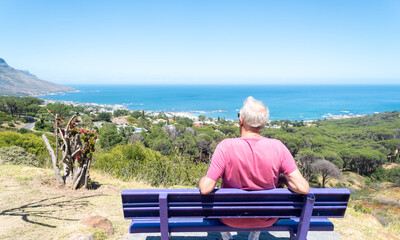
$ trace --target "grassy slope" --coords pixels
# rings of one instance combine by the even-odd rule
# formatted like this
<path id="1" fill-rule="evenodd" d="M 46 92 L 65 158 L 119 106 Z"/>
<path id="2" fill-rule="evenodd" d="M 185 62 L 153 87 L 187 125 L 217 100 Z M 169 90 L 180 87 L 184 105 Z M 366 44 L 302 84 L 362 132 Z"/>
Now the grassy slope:
<path id="1" fill-rule="evenodd" d="M 148 185 L 136 182 L 124 182 L 91 170 L 92 179 L 102 185 L 95 190 L 82 190 L 74 191 L 58 187 L 55 183 L 52 170 L 24 166 L 0 165 L 0 207 L 1 211 L 0 218 L 0 239 L 67 239 L 76 232 L 94 234 L 96 239 L 121 239 L 126 233 L 130 222 L 123 219 L 121 205 L 120 190 L 130 188 L 152 188 Z M 388 225 L 384 227 L 373 223 L 373 219 L 364 214 L 357 212 L 350 206 L 344 219 L 332 219 L 335 225 L 335 230 L 344 236 L 344 239 L 388 239 L 395 236 L 400 236 L 399 226 Z M 99 215 L 108 218 L 114 226 L 114 235 L 110 236 L 99 230 L 94 230 L 80 224 L 79 221 L 89 216 Z M 395 199 L 400 199 L 400 189 L 394 187 L 394 191 L 388 192 L 384 190 L 375 192 L 373 196 L 390 196 Z"/>

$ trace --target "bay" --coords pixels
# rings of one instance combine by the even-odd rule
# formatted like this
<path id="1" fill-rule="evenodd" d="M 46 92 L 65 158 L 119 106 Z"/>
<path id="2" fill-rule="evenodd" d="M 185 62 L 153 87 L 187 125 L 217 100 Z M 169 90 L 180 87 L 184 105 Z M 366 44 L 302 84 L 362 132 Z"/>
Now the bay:
<path id="1" fill-rule="evenodd" d="M 186 112 L 195 115 L 204 115 L 215 118 L 220 117 L 228 119 L 235 119 L 244 99 L 248 96 L 252 96 L 266 104 L 270 111 L 270 120 L 279 120 L 283 119 L 305 121 L 327 118 L 333 115 L 349 116 L 389 111 L 400 110 L 400 85 L 69 85 L 79 90 L 79 92 L 73 92 L 42 96 L 40 98 L 87 103 L 110 104 L 123 104 L 129 109 L 134 110 L 180 112 Z"/>

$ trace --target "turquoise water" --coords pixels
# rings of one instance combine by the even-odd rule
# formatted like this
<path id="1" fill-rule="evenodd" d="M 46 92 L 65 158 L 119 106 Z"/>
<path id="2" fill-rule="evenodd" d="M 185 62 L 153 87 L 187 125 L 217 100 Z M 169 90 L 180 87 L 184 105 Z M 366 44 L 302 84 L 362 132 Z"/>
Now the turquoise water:
<path id="1" fill-rule="evenodd" d="M 124 104 L 128 109 L 137 110 L 187 112 L 197 115 L 204 115 L 215 118 L 219 116 L 228 119 L 235 119 L 244 99 L 248 96 L 252 96 L 264 102 L 270 110 L 270 120 L 277 120 L 285 119 L 294 120 L 312 120 L 325 118 L 329 114 L 337 115 L 370 114 L 377 112 L 400 110 L 400 85 L 362 85 L 358 86 L 338 85 L 233 85 L 229 86 L 215 85 L 207 86 L 201 85 L 85 85 L 70 85 L 80 91 L 55 95 L 42 96 L 42 98 L 79 102 L 106 104 Z"/>

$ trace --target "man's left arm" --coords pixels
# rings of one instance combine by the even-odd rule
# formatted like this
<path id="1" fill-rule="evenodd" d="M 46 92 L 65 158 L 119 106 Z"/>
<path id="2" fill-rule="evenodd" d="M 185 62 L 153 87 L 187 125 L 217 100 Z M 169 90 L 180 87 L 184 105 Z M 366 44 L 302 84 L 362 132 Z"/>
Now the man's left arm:
<path id="1" fill-rule="evenodd" d="M 216 186 L 218 179 L 222 177 L 225 169 L 225 159 L 226 157 L 224 153 L 224 141 L 222 141 L 217 147 L 214 152 L 213 155 L 211 162 L 210 167 L 206 175 L 201 179 L 199 183 L 199 187 L 201 194 L 207 194 L 213 191 Z"/>
<path id="2" fill-rule="evenodd" d="M 206 176 L 205 176 L 200 180 L 199 185 L 200 193 L 203 194 L 207 194 L 214 190 L 214 189 L 216 186 L 217 182 Z"/>

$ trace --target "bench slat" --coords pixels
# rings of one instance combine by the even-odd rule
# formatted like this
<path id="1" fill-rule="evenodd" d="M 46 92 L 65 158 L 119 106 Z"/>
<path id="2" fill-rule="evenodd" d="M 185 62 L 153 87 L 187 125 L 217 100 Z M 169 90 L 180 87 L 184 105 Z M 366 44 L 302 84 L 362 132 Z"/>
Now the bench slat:
<path id="1" fill-rule="evenodd" d="M 247 229 L 232 228 L 223 224 L 219 219 L 215 219 L 191 218 L 189 219 L 169 219 L 169 228 L 171 232 L 203 232 L 238 231 L 251 231 Z M 132 233 L 160 232 L 160 224 L 159 220 L 153 219 L 155 220 L 133 220 L 130 225 L 129 232 Z M 299 218 L 294 218 L 290 219 L 280 219 L 272 226 L 267 228 L 263 228 L 251 229 L 251 230 L 266 231 L 292 231 L 298 227 L 299 222 Z M 311 219 L 309 231 L 333 231 L 334 227 L 332 223 L 326 218 L 320 219 Z"/>

